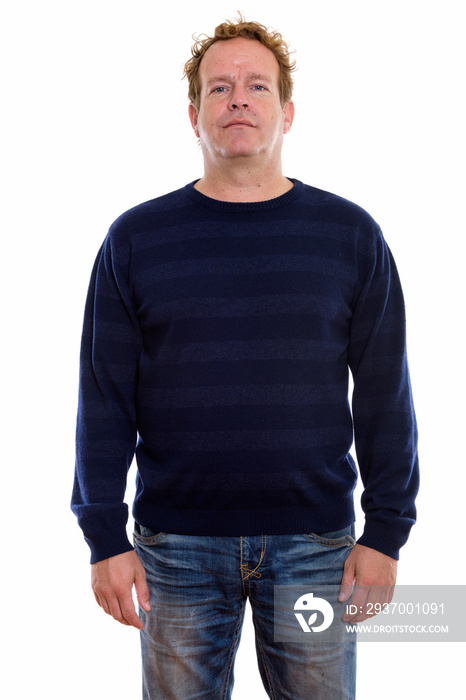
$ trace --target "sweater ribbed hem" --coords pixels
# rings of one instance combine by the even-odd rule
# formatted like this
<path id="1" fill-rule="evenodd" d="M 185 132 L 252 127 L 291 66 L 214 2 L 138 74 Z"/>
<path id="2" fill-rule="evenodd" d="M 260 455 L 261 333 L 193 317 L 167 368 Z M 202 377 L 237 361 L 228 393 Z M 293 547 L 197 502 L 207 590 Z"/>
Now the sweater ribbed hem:
<path id="1" fill-rule="evenodd" d="M 136 502 L 134 508 L 134 517 L 138 523 L 155 531 L 179 534 L 209 536 L 251 536 L 265 534 L 271 535 L 288 534 L 319 533 L 340 530 L 354 523 L 355 517 L 352 500 L 341 502 L 336 510 L 327 508 L 318 510 L 306 508 L 242 510 L 234 511 L 196 511 L 187 509 L 180 511 L 166 510 Z"/>

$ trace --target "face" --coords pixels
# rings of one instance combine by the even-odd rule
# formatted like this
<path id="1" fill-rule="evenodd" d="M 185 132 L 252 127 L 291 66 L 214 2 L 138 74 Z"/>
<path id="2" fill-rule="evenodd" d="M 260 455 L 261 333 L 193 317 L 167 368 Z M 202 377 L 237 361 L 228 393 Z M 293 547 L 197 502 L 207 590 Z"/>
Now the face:
<path id="1" fill-rule="evenodd" d="M 200 82 L 201 90 L 199 111 L 191 104 L 189 110 L 190 118 L 195 134 L 199 138 L 205 160 L 225 164 L 229 159 L 251 157 L 267 160 L 280 158 L 283 136 L 290 129 L 294 114 L 293 103 L 281 107 L 279 91 L 279 65 L 273 53 L 258 41 L 242 38 L 236 38 L 225 41 L 218 41 L 207 50 L 200 64 Z"/>

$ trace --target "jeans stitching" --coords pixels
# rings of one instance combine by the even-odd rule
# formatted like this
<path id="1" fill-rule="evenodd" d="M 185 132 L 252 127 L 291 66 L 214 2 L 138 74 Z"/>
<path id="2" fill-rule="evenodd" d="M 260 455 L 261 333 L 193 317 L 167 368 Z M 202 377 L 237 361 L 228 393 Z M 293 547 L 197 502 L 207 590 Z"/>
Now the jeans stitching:
<path id="1" fill-rule="evenodd" d="M 243 537 L 240 537 L 240 572 L 242 584 L 243 595 L 247 595 L 245 588 L 246 580 L 244 576 L 243 565 Z"/>
<path id="2" fill-rule="evenodd" d="M 272 678 L 269 667 L 268 662 L 267 656 L 263 649 L 262 640 L 256 627 L 255 634 L 257 644 L 262 660 L 269 687 L 270 695 L 271 700 L 277 700 L 277 697 L 273 687 Z"/>
<path id="3" fill-rule="evenodd" d="M 239 642 L 240 634 L 242 628 L 243 618 L 244 601 L 242 600 L 237 622 L 227 664 L 226 669 L 225 677 L 222 691 L 221 700 L 227 700 L 228 685 L 232 670 L 234 662 L 235 654 Z"/>
<path id="4" fill-rule="evenodd" d="M 160 533 L 154 536 L 146 538 L 138 533 L 133 533 L 133 542 L 150 546 L 157 544 L 162 541 L 168 537 L 169 533 Z"/>
<path id="5" fill-rule="evenodd" d="M 261 535 L 261 551 L 259 560 L 255 568 L 251 570 L 248 562 L 243 563 L 243 537 L 240 537 L 240 568 L 243 587 L 243 595 L 250 596 L 251 590 L 250 581 L 252 577 L 257 578 L 261 578 L 261 573 L 257 572 L 260 567 L 265 555 L 267 544 L 267 535 Z M 246 593 L 246 584 L 248 590 Z"/>
<path id="6" fill-rule="evenodd" d="M 344 545 L 349 546 L 353 546 L 355 543 L 354 539 L 349 535 L 337 539 L 333 541 L 327 540 L 329 541 L 322 541 L 326 539 L 324 538 L 320 539 L 316 538 L 309 534 L 305 534 L 305 537 L 311 541 L 317 544 L 328 547 L 336 547 Z"/>

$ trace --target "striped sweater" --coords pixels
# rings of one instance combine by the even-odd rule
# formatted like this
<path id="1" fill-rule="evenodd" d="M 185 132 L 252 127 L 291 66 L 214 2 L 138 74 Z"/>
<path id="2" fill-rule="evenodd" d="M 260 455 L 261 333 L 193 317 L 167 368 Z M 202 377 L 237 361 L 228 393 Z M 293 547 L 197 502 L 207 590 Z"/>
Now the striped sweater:
<path id="1" fill-rule="evenodd" d="M 354 439 L 359 470 L 364 487 L 362 502 L 366 522 L 359 542 L 396 558 L 415 520 L 414 500 L 418 489 L 417 436 L 406 354 L 404 302 L 396 267 L 379 227 L 363 209 L 342 198 L 293 180 L 293 188 L 279 198 L 257 203 L 228 203 L 207 198 L 190 185 L 131 209 L 112 224 L 94 265 L 86 304 L 81 352 L 76 467 L 72 506 L 91 550 L 91 562 L 131 550 L 126 531 L 128 511 L 124 498 L 128 468 L 136 454 L 138 469 L 133 514 L 137 522 L 156 531 L 223 536 L 336 531 L 354 522 L 353 492 L 358 470 L 349 452 Z M 349 369 L 355 382 L 351 405 L 348 397 Z"/>

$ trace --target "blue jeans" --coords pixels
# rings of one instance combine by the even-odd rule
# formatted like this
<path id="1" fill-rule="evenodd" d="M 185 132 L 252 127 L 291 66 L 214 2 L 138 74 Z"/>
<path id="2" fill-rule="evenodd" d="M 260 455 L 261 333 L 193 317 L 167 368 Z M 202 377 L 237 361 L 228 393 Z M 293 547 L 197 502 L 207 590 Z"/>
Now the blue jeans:
<path id="1" fill-rule="evenodd" d="M 317 648 L 311 653 L 305 644 L 274 642 L 274 585 L 310 586 L 320 584 L 340 585 L 345 560 L 354 544 L 354 527 L 331 533 L 237 537 L 193 536 L 157 533 L 137 525 L 134 534 L 135 548 L 145 568 L 150 592 L 151 612 L 139 611 L 145 627 L 141 633 L 144 700 L 229 700 L 233 686 L 233 665 L 240 637 L 246 601 L 249 597 L 252 608 L 259 669 L 267 695 L 274 700 L 353 700 L 355 695 L 356 643 L 353 634 L 331 648 Z"/>

